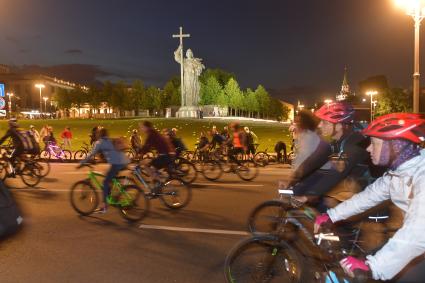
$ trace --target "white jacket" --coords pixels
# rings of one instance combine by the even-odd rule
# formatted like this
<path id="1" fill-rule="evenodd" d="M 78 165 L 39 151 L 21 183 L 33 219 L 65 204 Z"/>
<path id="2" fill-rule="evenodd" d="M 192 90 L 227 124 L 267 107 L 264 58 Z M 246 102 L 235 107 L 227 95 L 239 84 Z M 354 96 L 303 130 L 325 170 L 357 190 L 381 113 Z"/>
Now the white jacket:
<path id="1" fill-rule="evenodd" d="M 367 257 L 367 263 L 371 269 L 374 280 L 389 280 L 396 276 L 410 261 L 417 257 L 425 255 L 425 150 L 422 150 L 420 155 L 402 164 L 397 170 L 388 172 L 382 177 L 372 184 L 367 187 L 364 191 L 354 196 L 350 199 L 342 203 L 333 209 L 328 210 L 328 214 L 333 223 L 361 213 L 373 207 L 386 200 L 391 199 L 393 203 L 403 210 L 404 214 L 404 218 L 403 225 L 392 238 L 388 241 L 384 247 L 375 254 Z"/>

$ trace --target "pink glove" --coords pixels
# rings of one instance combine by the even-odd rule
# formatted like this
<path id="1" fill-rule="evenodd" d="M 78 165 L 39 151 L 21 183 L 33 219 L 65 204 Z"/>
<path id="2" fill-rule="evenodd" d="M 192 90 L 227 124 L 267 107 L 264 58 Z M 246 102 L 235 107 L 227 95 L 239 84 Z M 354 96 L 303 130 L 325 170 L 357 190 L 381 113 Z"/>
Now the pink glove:
<path id="1" fill-rule="evenodd" d="M 329 215 L 325 213 L 326 214 L 321 214 L 321 215 L 316 217 L 314 225 L 314 233 L 318 233 L 320 228 L 322 224 L 330 221 L 330 219 Z"/>
<path id="2" fill-rule="evenodd" d="M 344 269 L 345 273 L 349 275 L 350 277 L 354 278 L 354 271 L 359 269 L 360 270 L 367 272 L 370 270 L 368 266 L 366 265 L 365 261 L 364 261 L 350 256 L 340 261 L 340 264 L 343 269 Z"/>

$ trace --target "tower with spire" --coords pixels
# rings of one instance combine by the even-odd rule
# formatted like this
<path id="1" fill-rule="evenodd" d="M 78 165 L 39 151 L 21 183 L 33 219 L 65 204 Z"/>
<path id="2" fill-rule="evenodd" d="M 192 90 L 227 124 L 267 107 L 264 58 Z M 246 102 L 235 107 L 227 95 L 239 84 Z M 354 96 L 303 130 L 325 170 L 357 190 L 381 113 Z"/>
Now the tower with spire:
<path id="1" fill-rule="evenodd" d="M 344 76 L 340 92 L 337 94 L 336 99 L 338 101 L 343 101 L 347 99 L 351 94 L 351 90 L 348 81 L 348 74 L 347 67 L 345 67 L 344 72 Z"/>

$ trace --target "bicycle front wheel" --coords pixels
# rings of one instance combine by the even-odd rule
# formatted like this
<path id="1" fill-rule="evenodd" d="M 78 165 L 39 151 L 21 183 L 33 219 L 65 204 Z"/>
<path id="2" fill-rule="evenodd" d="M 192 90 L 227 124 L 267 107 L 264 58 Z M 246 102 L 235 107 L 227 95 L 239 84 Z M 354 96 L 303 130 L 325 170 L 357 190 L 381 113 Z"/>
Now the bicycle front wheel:
<path id="1" fill-rule="evenodd" d="M 35 166 L 39 169 L 40 173 L 40 177 L 45 177 L 50 173 L 51 167 L 51 166 L 49 162 L 43 162 L 37 161 L 35 164 Z"/>
<path id="2" fill-rule="evenodd" d="M 242 162 L 240 166 L 239 164 L 236 170 L 236 173 L 242 180 L 247 181 L 251 181 L 255 179 L 258 175 L 259 173 L 259 169 L 257 165 L 252 161 L 248 160 L 249 161 Z"/>
<path id="3" fill-rule="evenodd" d="M 127 185 L 122 188 L 122 192 L 119 198 L 119 202 L 121 207 L 120 211 L 123 217 L 127 220 L 132 222 L 139 221 L 145 217 L 149 213 L 150 203 L 147 197 L 144 193 L 138 186 L 134 185 Z"/>
<path id="4" fill-rule="evenodd" d="M 172 179 L 163 184 L 161 195 L 161 199 L 165 206 L 172 209 L 180 209 L 188 205 L 190 201 L 192 196 L 192 192 L 189 186 L 180 180 L 178 179 Z"/>
<path id="5" fill-rule="evenodd" d="M 98 206 L 99 202 L 99 196 L 95 189 L 89 180 L 83 180 L 74 184 L 71 188 L 70 193 L 70 197 L 71 205 L 75 211 L 81 215 L 86 216 L 90 215 L 95 211 Z"/>
<path id="6" fill-rule="evenodd" d="M 252 233 L 262 233 L 269 234 L 277 230 L 280 226 L 284 224 L 288 209 L 290 208 L 288 204 L 284 202 L 277 200 L 271 200 L 263 203 L 256 207 L 250 214 L 248 218 L 248 231 Z"/>
<path id="7" fill-rule="evenodd" d="M 215 181 L 219 179 L 222 176 L 223 172 L 223 171 L 220 164 L 216 161 L 210 160 L 210 161 L 203 162 L 201 171 L 204 178 L 205 178 L 210 181 Z"/>
<path id="8" fill-rule="evenodd" d="M 183 159 L 179 159 L 176 163 L 176 171 L 177 175 L 181 180 L 187 184 L 191 184 L 196 180 L 198 173 L 195 166 L 192 162 Z"/>
<path id="9" fill-rule="evenodd" d="M 232 283 L 247 282 L 254 282 L 285 283 L 312 282 L 302 280 L 302 273 L 300 261 L 296 251 L 284 242 L 278 242 L 273 238 L 268 236 L 250 238 L 243 240 L 232 249 L 226 258 L 225 263 L 225 276 L 226 282 Z"/>
<path id="10" fill-rule="evenodd" d="M 87 156 L 87 152 L 83 150 L 79 150 L 75 152 L 74 155 L 74 160 L 84 160 Z"/>
<path id="11" fill-rule="evenodd" d="M 34 187 L 40 183 L 41 179 L 41 173 L 40 168 L 39 168 L 34 164 L 30 163 L 26 163 L 20 173 L 21 180 L 28 186 L 30 187 Z"/>

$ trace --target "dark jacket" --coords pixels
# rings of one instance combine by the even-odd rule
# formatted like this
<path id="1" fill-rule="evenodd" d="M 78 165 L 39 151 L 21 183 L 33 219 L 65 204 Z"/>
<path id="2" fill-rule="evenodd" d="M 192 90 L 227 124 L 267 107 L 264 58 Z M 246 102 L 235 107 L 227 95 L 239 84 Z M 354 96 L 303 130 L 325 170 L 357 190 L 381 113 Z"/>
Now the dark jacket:
<path id="1" fill-rule="evenodd" d="M 159 133 L 155 130 L 151 129 L 148 134 L 145 143 L 140 150 L 142 155 L 154 149 L 159 153 L 157 154 L 169 154 L 175 151 L 174 150 L 174 149 L 170 143 Z"/>

